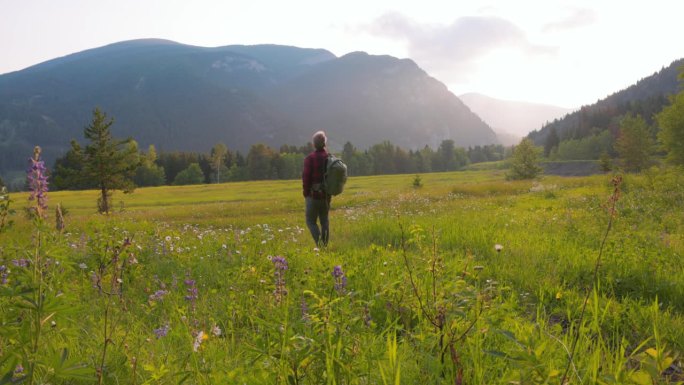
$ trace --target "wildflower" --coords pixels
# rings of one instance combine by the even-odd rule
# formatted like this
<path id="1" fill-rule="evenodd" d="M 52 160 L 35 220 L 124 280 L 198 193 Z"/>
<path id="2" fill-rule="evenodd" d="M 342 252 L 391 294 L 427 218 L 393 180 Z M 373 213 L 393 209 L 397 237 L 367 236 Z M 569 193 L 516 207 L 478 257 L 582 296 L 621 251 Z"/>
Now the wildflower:
<path id="1" fill-rule="evenodd" d="M 166 236 L 165 238 L 166 242 L 171 242 L 172 239 L 171 236 Z"/>
<path id="2" fill-rule="evenodd" d="M 5 285 L 7 284 L 10 271 L 5 265 L 0 265 L 0 284 Z"/>
<path id="3" fill-rule="evenodd" d="M 33 157 L 29 159 L 31 163 L 29 168 L 27 171 L 27 180 L 30 193 L 28 200 L 31 201 L 36 200 L 36 206 L 32 208 L 37 216 L 44 219 L 47 214 L 47 199 L 48 185 L 45 164 L 40 158 L 41 149 L 38 145 L 34 149 L 34 153 Z"/>
<path id="4" fill-rule="evenodd" d="M 332 274 L 334 278 L 334 288 L 338 293 L 343 294 L 345 290 L 347 283 L 347 279 L 340 265 L 335 265 Z"/>
<path id="5" fill-rule="evenodd" d="M 170 328 L 168 324 L 165 325 L 159 328 L 153 330 L 154 333 L 157 339 L 159 339 L 166 336 L 170 330 Z"/>
<path id="6" fill-rule="evenodd" d="M 211 332 L 212 332 L 212 336 L 213 334 L 216 338 L 217 337 L 221 336 L 222 332 L 222 331 L 218 325 L 214 325 Z"/>
<path id="7" fill-rule="evenodd" d="M 503 246 L 499 244 L 495 244 L 494 247 L 497 252 L 501 252 L 503 248 Z"/>
<path id="8" fill-rule="evenodd" d="M 196 336 L 193 345 L 193 351 L 196 352 L 198 351 L 200 347 L 202 342 L 207 339 L 208 339 L 208 335 L 206 335 L 203 331 L 199 331 Z"/>
<path id="9" fill-rule="evenodd" d="M 88 267 L 85 263 L 81 263 L 77 266 L 79 266 L 79 268 L 84 270 L 88 268 Z"/>
<path id="10" fill-rule="evenodd" d="M 184 282 L 187 288 L 186 290 L 187 294 L 185 297 L 185 300 L 190 302 L 193 310 L 195 309 L 195 304 L 198 297 L 198 289 L 197 289 L 195 280 L 191 279 L 186 279 Z"/>
<path id="11" fill-rule="evenodd" d="M 14 373 L 15 375 L 19 375 L 23 373 L 24 371 L 23 365 L 19 364 L 15 367 Z"/>
<path id="12" fill-rule="evenodd" d="M 161 301 L 166 294 L 168 294 L 168 291 L 164 290 L 157 290 L 155 293 L 149 296 L 149 300 L 152 301 Z"/>
<path id="13" fill-rule="evenodd" d="M 18 259 L 12 260 L 12 262 L 15 266 L 20 267 L 28 267 L 29 265 L 29 261 L 30 260 L 21 258 L 22 259 Z"/>
<path id="14" fill-rule="evenodd" d="M 367 304 L 365 304 L 363 310 L 363 317 L 364 323 L 366 327 L 370 327 L 371 325 L 372 318 L 370 312 L 370 310 Z"/>
<path id="15" fill-rule="evenodd" d="M 272 263 L 273 262 L 275 269 L 274 273 L 275 283 L 274 298 L 275 296 L 276 303 L 280 303 L 283 297 L 283 296 L 287 295 L 287 290 L 285 286 L 285 273 L 288 269 L 288 265 L 287 261 L 284 257 L 280 256 L 276 256 L 271 259 Z"/>

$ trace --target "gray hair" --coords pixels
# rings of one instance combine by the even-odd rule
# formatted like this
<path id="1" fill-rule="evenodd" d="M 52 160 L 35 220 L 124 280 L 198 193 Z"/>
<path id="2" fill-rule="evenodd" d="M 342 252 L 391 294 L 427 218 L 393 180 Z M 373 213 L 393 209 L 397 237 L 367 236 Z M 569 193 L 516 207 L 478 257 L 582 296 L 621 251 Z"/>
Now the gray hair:
<path id="1" fill-rule="evenodd" d="M 322 149 L 326 146 L 327 140 L 327 139 L 326 135 L 324 131 L 318 131 L 313 135 L 312 140 L 312 142 L 315 148 L 318 149 Z"/>

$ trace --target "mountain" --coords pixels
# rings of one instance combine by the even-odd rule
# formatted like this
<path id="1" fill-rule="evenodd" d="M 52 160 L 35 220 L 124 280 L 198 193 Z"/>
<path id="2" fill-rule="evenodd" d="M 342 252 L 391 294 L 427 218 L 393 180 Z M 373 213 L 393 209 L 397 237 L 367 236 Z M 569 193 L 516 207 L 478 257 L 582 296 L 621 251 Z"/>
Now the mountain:
<path id="1" fill-rule="evenodd" d="M 484 120 L 497 134 L 502 144 L 516 144 L 531 131 L 539 129 L 546 123 L 562 117 L 572 111 L 571 109 L 550 105 L 498 99 L 476 93 L 467 93 L 458 97 L 474 112 Z"/>
<path id="2" fill-rule="evenodd" d="M 667 66 L 647 77 L 643 78 L 633 85 L 625 89 L 615 93 L 590 105 L 586 105 L 562 118 L 546 124 L 540 130 L 531 132 L 528 136 L 539 145 L 543 145 L 551 130 L 555 130 L 560 140 L 580 139 L 608 129 L 615 132 L 617 123 L 616 118 L 629 113 L 642 116 L 649 124 L 653 123 L 653 118 L 668 102 L 668 96 L 676 93 L 680 90 L 677 76 L 684 63 L 684 59 L 678 59 Z"/>
<path id="3" fill-rule="evenodd" d="M 496 139 L 494 132 L 441 83 L 427 74 L 411 60 L 355 52 L 338 58 L 327 50 L 271 45 L 235 45 L 212 48 L 185 45 L 166 40 L 144 39 L 117 43 L 73 54 L 0 76 L 0 174 L 23 169 L 34 145 L 41 145 L 48 164 L 66 151 L 72 138 L 82 141 L 83 129 L 90 121 L 92 109 L 99 107 L 116 119 L 112 129 L 116 137 L 133 137 L 143 148 L 153 143 L 161 150 L 208 151 L 216 142 L 223 142 L 231 149 L 246 152 L 252 144 L 260 142 L 275 146 L 283 144 L 305 144 L 316 129 L 328 130 L 333 149 L 340 149 L 347 140 L 362 149 L 385 140 L 411 149 L 428 145 L 435 147 L 444 139 L 452 139 L 460 146 L 494 143 Z"/>

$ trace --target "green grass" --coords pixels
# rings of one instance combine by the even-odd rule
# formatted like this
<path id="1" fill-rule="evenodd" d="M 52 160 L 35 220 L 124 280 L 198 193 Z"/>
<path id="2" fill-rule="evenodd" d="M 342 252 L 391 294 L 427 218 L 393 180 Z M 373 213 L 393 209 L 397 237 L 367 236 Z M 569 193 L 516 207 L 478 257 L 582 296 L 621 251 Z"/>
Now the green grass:
<path id="1" fill-rule="evenodd" d="M 0 376 L 36 361 L 35 383 L 96 383 L 107 319 L 109 338 L 102 375 L 102 383 L 235 383 L 330 384 L 421 383 L 560 383 L 575 331 L 580 331 L 570 383 L 667 383 L 671 360 L 684 350 L 684 285 L 683 272 L 684 232 L 682 174 L 670 169 L 626 177 L 599 271 L 598 285 L 592 279 L 598 251 L 609 220 L 605 205 L 612 191 L 609 177 L 545 177 L 535 181 L 505 181 L 504 171 L 494 168 L 450 173 L 421 174 L 423 188 L 413 187 L 414 175 L 351 177 L 343 194 L 333 199 L 331 214 L 331 243 L 327 249 L 316 250 L 305 226 L 300 181 L 268 181 L 196 186 L 146 188 L 114 196 L 114 210 L 108 215 L 95 214 L 96 191 L 49 193 L 51 208 L 59 201 L 67 210 L 67 230 L 61 235 L 51 230 L 52 215 L 41 228 L 16 213 L 14 226 L 0 234 L 0 263 L 13 268 L 1 297 Z M 286 297 L 275 301 L 274 266 L 269 257 L 278 255 L 287 258 Z M 348 282 L 345 291 L 336 291 L 331 273 L 334 265 L 341 265 Z M 195 305 L 187 301 L 185 279 L 194 279 L 199 294 Z M 21 307 L 31 301 L 39 293 L 49 300 L 44 308 Z M 113 289 L 114 297 L 93 287 L 92 274 Z M 16 317 L 41 320 L 33 330 L 16 324 Z M 15 209 L 27 205 L 26 194 L 12 194 Z M 73 366 L 71 372 L 55 370 L 64 355 Z M 585 318 L 578 320 L 586 291 L 591 293 Z M 195 353 L 192 345 L 200 330 L 208 336 Z M 169 325 L 169 335 L 157 339 L 152 330 Z M 15 267 L 11 260 L 30 258 L 29 268 Z M 149 296 L 162 289 L 169 291 L 161 302 Z M 210 333 L 215 325 L 223 331 L 219 337 Z M 126 237 L 132 241 L 120 251 Z M 39 348 L 30 348 L 37 337 Z M 23 293 L 10 288 L 29 288 Z"/>

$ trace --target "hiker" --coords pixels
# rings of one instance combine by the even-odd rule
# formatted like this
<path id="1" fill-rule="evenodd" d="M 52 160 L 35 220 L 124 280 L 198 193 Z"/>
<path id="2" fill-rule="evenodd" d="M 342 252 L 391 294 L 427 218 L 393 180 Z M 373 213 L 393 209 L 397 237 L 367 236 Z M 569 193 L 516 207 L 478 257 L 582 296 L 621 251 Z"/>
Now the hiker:
<path id="1" fill-rule="evenodd" d="M 303 188 L 303 194 L 305 198 L 306 206 L 306 223 L 317 246 L 327 246 L 329 235 L 329 224 L 328 215 L 330 206 L 331 196 L 324 192 L 322 186 L 328 155 L 326 148 L 327 138 L 323 131 L 317 131 L 312 138 L 312 143 L 315 150 L 305 158 L 302 176 Z M 317 222 L 320 221 L 320 229 Z"/>

